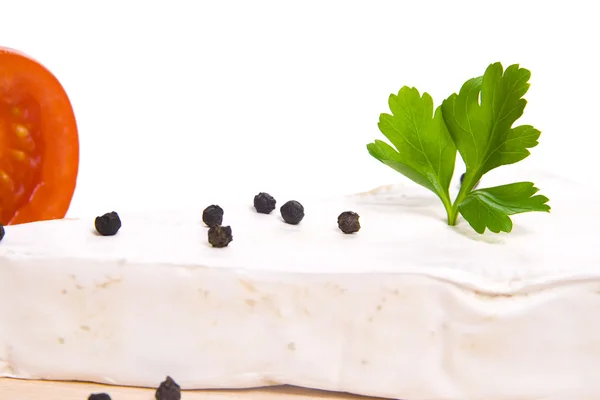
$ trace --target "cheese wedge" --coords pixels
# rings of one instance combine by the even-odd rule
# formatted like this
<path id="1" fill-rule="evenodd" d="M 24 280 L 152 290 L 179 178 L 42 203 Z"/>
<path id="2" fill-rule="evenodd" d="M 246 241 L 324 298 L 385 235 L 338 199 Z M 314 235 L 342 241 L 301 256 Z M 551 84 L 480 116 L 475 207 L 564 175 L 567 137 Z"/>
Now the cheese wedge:
<path id="1" fill-rule="evenodd" d="M 307 215 L 299 225 L 284 224 L 278 210 L 287 199 L 278 199 L 277 209 L 268 215 L 255 213 L 251 201 L 223 203 L 225 225 L 231 225 L 234 240 L 225 248 L 212 248 L 207 242 L 207 228 L 201 221 L 202 207 L 194 212 L 121 215 L 123 226 L 115 237 L 97 236 L 92 218 L 58 220 L 6 227 L 6 236 L 0 243 L 0 376 L 30 379 L 79 380 L 121 385 L 155 387 L 169 374 L 185 389 L 240 388 L 285 384 L 368 395 L 415 400 L 480 400 L 579 399 L 600 398 L 600 237 L 598 233 L 600 198 L 593 190 L 548 174 L 527 174 L 550 200 L 552 212 L 515 215 L 513 233 L 477 235 L 462 219 L 456 227 L 446 226 L 442 204 L 425 189 L 408 184 L 391 185 L 366 193 L 327 200 L 294 199 L 303 203 Z M 348 236 L 337 228 L 337 215 L 349 210 L 360 214 L 361 231 Z"/>

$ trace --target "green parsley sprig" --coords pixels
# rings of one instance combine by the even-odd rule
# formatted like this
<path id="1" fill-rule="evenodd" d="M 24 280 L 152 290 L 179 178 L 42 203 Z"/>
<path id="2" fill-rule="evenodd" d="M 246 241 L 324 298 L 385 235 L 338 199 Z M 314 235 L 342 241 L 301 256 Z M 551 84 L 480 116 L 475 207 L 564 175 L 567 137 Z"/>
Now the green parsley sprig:
<path id="1" fill-rule="evenodd" d="M 366 146 L 373 157 L 436 194 L 444 205 L 449 225 L 455 226 L 459 212 L 476 232 L 483 234 L 486 228 L 492 232 L 511 232 L 512 226 L 510 215 L 533 211 L 549 212 L 548 197 L 537 195 L 538 189 L 530 182 L 520 182 L 488 188 L 473 190 L 484 174 L 498 167 L 518 162 L 530 155 L 529 148 L 537 146 L 540 131 L 529 125 L 512 126 L 523 113 L 526 103 L 524 97 L 529 87 L 530 71 L 513 64 L 504 71 L 500 62 L 489 65 L 482 77 L 473 78 L 464 83 L 458 94 L 454 93 L 446 99 L 434 110 L 433 101 L 430 95 L 409 87 L 402 87 L 398 93 L 390 95 L 388 104 L 392 114 L 381 114 L 378 127 L 394 147 L 378 139 Z M 467 167 L 458 195 L 454 201 L 450 200 L 449 187 L 454 171 L 457 150 Z"/>

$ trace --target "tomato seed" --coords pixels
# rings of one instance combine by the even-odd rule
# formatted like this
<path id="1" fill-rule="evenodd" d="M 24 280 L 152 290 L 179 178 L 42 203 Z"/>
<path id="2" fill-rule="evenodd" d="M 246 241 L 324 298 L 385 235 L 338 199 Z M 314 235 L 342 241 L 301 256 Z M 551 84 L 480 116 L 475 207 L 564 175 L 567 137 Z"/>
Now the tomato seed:
<path id="1" fill-rule="evenodd" d="M 15 159 L 19 161 L 23 161 L 24 160 L 26 156 L 24 152 L 19 150 L 11 150 L 11 153 Z"/>
<path id="2" fill-rule="evenodd" d="M 16 124 L 14 128 L 15 132 L 18 137 L 22 139 L 28 137 L 29 135 L 29 131 L 24 125 L 20 124 Z"/>

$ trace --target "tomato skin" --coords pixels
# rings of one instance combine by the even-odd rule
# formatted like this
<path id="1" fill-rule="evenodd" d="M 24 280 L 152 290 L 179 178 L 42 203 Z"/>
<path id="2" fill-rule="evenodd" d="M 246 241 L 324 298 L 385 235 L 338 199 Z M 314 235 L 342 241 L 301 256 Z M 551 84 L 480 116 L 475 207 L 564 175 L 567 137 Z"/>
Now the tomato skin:
<path id="1" fill-rule="evenodd" d="M 30 57 L 16 50 L 0 47 L 0 167 L 4 167 L 10 176 L 0 183 L 0 223 L 8 225 L 63 218 L 67 213 L 75 190 L 79 166 L 79 141 L 77 123 L 71 103 L 64 89 L 56 77 L 41 64 Z M 14 155 L 22 161 L 25 156 L 27 163 L 12 160 Z"/>

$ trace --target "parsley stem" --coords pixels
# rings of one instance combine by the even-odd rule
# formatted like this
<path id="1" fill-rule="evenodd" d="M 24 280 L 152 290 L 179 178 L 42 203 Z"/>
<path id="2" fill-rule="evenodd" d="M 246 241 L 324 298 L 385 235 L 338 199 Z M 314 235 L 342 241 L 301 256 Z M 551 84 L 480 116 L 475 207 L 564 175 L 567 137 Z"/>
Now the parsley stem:
<path id="1" fill-rule="evenodd" d="M 464 179 L 458 194 L 454 202 L 449 209 L 446 207 L 447 212 L 448 216 L 448 225 L 455 226 L 457 221 L 458 215 L 459 214 L 458 207 L 465 199 L 471 191 L 474 186 L 475 186 L 473 177 L 477 174 L 470 174 L 471 176 L 466 175 Z"/>
<path id="2" fill-rule="evenodd" d="M 457 221 L 458 213 L 458 204 L 464 199 L 461 199 L 460 192 L 454 203 L 451 207 L 449 212 L 447 208 L 448 216 L 448 225 L 451 226 L 455 226 Z"/>
<path id="3" fill-rule="evenodd" d="M 455 205 L 459 203 L 453 203 L 455 204 L 451 206 L 449 210 L 447 208 L 446 210 L 448 214 L 448 225 L 452 226 L 456 225 L 456 221 L 458 218 L 458 207 Z"/>
<path id="4" fill-rule="evenodd" d="M 448 221 L 448 225 L 454 225 L 451 223 L 452 219 L 456 222 L 456 217 L 453 217 L 453 213 L 455 213 L 455 211 L 452 203 L 449 197 L 446 197 L 441 199 L 445 208 L 447 215 Z"/>

